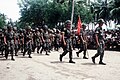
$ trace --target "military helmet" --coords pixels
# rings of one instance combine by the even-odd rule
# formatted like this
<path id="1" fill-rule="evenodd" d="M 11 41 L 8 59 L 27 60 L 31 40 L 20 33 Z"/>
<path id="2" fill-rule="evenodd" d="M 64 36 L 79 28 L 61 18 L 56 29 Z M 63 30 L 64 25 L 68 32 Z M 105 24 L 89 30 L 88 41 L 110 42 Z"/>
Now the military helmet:
<path id="1" fill-rule="evenodd" d="M 43 27 L 44 30 L 47 30 L 48 28 L 47 24 L 46 26 L 45 24 Z"/>
<path id="2" fill-rule="evenodd" d="M 71 21 L 70 20 L 66 20 L 65 23 L 66 24 L 71 23 Z"/>
<path id="3" fill-rule="evenodd" d="M 26 26 L 26 29 L 29 30 L 31 29 L 31 26 Z"/>
<path id="4" fill-rule="evenodd" d="M 44 32 L 42 28 L 41 27 L 40 31 L 42 34 Z"/>
<path id="5" fill-rule="evenodd" d="M 0 32 L 2 32 L 2 29 L 0 29 Z"/>
<path id="6" fill-rule="evenodd" d="M 71 25 L 71 21 L 70 20 L 66 20 L 68 21 L 65 21 L 65 27 L 69 29 L 70 29 Z"/>
<path id="7" fill-rule="evenodd" d="M 35 30 L 36 31 L 38 31 L 40 29 L 36 27 Z"/>
<path id="8" fill-rule="evenodd" d="M 12 26 L 8 26 L 7 29 L 10 30 L 12 29 Z"/>
<path id="9" fill-rule="evenodd" d="M 13 30 L 16 31 L 17 29 L 17 27 L 13 27 Z"/>
<path id="10" fill-rule="evenodd" d="M 23 32 L 22 28 L 20 28 L 19 31 L 21 34 Z"/>
<path id="11" fill-rule="evenodd" d="M 98 19 L 98 21 L 96 22 L 100 23 L 104 23 L 104 20 L 102 19 Z"/>

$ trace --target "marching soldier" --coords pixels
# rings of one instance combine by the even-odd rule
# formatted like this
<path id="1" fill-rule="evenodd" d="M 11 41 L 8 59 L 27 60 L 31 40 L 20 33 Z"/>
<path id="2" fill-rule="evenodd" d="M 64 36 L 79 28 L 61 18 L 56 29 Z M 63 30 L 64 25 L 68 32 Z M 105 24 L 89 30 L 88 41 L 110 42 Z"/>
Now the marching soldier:
<path id="1" fill-rule="evenodd" d="M 34 43 L 37 49 L 37 53 L 39 53 L 40 45 L 40 33 L 38 28 L 36 28 L 35 31 L 35 43 Z"/>
<path id="2" fill-rule="evenodd" d="M 64 32 L 62 36 L 62 41 L 64 45 L 63 46 L 63 51 L 65 51 L 61 54 L 60 55 L 60 61 L 62 61 L 63 56 L 65 56 L 68 52 L 69 54 L 69 63 L 74 63 L 76 62 L 72 61 L 72 46 L 71 33 L 70 26 L 71 28 L 71 21 L 69 20 L 68 19 L 65 23 L 65 28 Z"/>
<path id="3" fill-rule="evenodd" d="M 33 38 L 32 51 L 33 52 L 35 52 L 36 46 L 36 30 L 32 29 Z"/>
<path id="4" fill-rule="evenodd" d="M 48 31 L 48 26 L 46 25 L 44 25 L 44 29 L 43 38 L 44 47 L 42 47 L 42 50 L 45 50 L 46 54 L 46 55 L 50 55 L 48 53 L 49 49 L 50 37 Z"/>
<path id="5" fill-rule="evenodd" d="M 100 56 L 100 59 L 99 64 L 105 65 L 107 64 L 103 63 L 104 51 L 105 46 L 104 39 L 105 35 L 103 29 L 102 28 L 104 21 L 103 19 L 99 19 L 98 22 L 98 26 L 95 31 L 95 36 L 97 47 L 97 52 L 92 58 L 93 63 L 95 64 L 95 58 L 99 56 Z"/>
<path id="6" fill-rule="evenodd" d="M 31 27 L 29 25 L 26 29 L 26 31 L 24 35 L 24 44 L 25 44 L 23 56 L 25 56 L 26 52 L 28 53 L 29 57 L 29 58 L 33 58 L 31 56 L 32 48 L 33 36 L 32 32 L 31 31 Z"/>
<path id="7" fill-rule="evenodd" d="M 7 60 L 9 52 L 11 55 L 11 60 L 15 61 L 14 60 L 16 59 L 13 58 L 14 48 L 14 44 L 15 36 L 13 31 L 12 26 L 8 26 L 8 31 L 4 37 L 4 42 L 6 46 L 5 49 L 5 57 Z"/>
<path id="8" fill-rule="evenodd" d="M 2 57 L 4 52 L 5 52 L 5 48 L 6 46 L 4 42 L 4 38 L 7 32 L 7 27 L 6 26 L 2 29 L 1 34 L 1 51 Z"/>
<path id="9" fill-rule="evenodd" d="M 55 40 L 54 44 L 55 42 L 54 46 L 56 51 L 58 51 L 60 46 L 60 38 L 61 40 L 60 31 L 58 30 L 56 30 L 55 38 L 54 42 Z"/>
<path id="10" fill-rule="evenodd" d="M 19 32 L 19 37 L 20 47 L 19 47 L 21 51 L 21 53 L 23 53 L 24 47 L 24 34 L 22 29 L 20 29 Z"/>
<path id="11" fill-rule="evenodd" d="M 42 51 L 44 50 L 44 37 L 43 39 L 44 30 L 42 29 L 40 29 L 40 45 L 41 49 L 40 52 L 42 55 Z"/>
<path id="12" fill-rule="evenodd" d="M 49 40 L 50 38 L 49 47 L 49 51 L 48 52 L 52 51 L 54 47 L 54 39 L 55 41 L 54 37 L 53 30 L 50 29 L 48 32 L 49 34 Z"/>
<path id="13" fill-rule="evenodd" d="M 0 51 L 3 57 L 3 53 L 5 48 L 4 39 L 4 35 L 2 29 L 0 29 Z"/>
<path id="14" fill-rule="evenodd" d="M 76 40 L 77 42 L 75 31 L 73 29 L 72 34 L 72 40 L 73 50 L 75 50 L 76 46 L 76 42 L 77 44 Z"/>
<path id="15" fill-rule="evenodd" d="M 85 30 L 86 29 L 86 25 L 84 23 L 82 26 L 83 30 L 82 28 L 80 35 L 78 35 L 78 37 L 80 40 L 80 49 L 77 53 L 76 51 L 77 57 L 79 57 L 79 52 L 80 54 L 83 50 L 84 51 L 83 54 L 83 56 L 84 54 L 83 59 L 89 59 L 86 57 L 87 45 L 87 34 Z"/>
<path id="16" fill-rule="evenodd" d="M 43 47 L 44 47 L 43 40 L 43 29 L 39 28 L 38 33 L 39 42 L 39 46 L 37 48 L 37 53 L 39 53 L 40 48 Z M 42 53 L 41 50 L 40 53 Z"/>
<path id="17" fill-rule="evenodd" d="M 17 31 L 17 27 L 15 27 L 13 28 L 15 36 L 15 42 L 14 40 L 15 46 L 15 56 L 18 56 L 18 54 L 17 54 L 19 50 L 19 35 Z"/>

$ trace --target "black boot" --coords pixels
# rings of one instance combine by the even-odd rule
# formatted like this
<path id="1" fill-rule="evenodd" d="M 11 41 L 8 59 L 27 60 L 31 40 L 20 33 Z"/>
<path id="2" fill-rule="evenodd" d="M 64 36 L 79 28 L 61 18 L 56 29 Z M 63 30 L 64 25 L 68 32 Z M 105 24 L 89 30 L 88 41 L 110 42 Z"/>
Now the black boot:
<path id="1" fill-rule="evenodd" d="M 46 50 L 46 55 L 49 55 L 47 52 Z"/>
<path id="2" fill-rule="evenodd" d="M 83 59 L 88 59 L 88 58 L 84 56 Z"/>
<path id="3" fill-rule="evenodd" d="M 1 53 L 2 57 L 3 55 L 3 50 Z"/>
<path id="4" fill-rule="evenodd" d="M 24 50 L 23 55 L 24 57 L 25 55 L 27 51 L 28 50 Z"/>
<path id="5" fill-rule="evenodd" d="M 92 61 L 95 65 L 95 59 L 96 58 L 92 57 Z"/>
<path id="6" fill-rule="evenodd" d="M 100 60 L 99 64 L 104 65 L 106 65 L 106 63 L 104 63 L 101 61 Z"/>
<path id="7" fill-rule="evenodd" d="M 79 52 L 76 52 L 77 57 L 79 57 Z"/>
<path id="8" fill-rule="evenodd" d="M 69 63 L 76 63 L 74 61 L 70 60 L 69 59 Z"/>
<path id="9" fill-rule="evenodd" d="M 13 58 L 10 59 L 13 61 L 15 61 L 15 59 Z"/>
<path id="10" fill-rule="evenodd" d="M 25 52 L 23 52 L 23 56 L 25 56 Z"/>
<path id="11" fill-rule="evenodd" d="M 18 53 L 17 55 L 18 51 L 19 50 L 15 50 L 15 56 L 18 56 Z"/>
<path id="12" fill-rule="evenodd" d="M 8 59 L 8 56 L 5 55 L 5 58 Z"/>
<path id="13" fill-rule="evenodd" d="M 15 56 L 18 56 L 17 52 L 16 54 L 15 52 Z"/>
<path id="14" fill-rule="evenodd" d="M 15 56 L 18 56 L 16 53 Z"/>
<path id="15" fill-rule="evenodd" d="M 60 58 L 59 58 L 62 63 L 62 57 L 63 57 L 60 53 Z"/>
<path id="16" fill-rule="evenodd" d="M 8 55 L 9 54 L 5 53 L 5 58 L 8 59 Z"/>
<path id="17" fill-rule="evenodd" d="M 39 54 L 39 51 L 36 52 Z"/>
<path id="18" fill-rule="evenodd" d="M 29 57 L 30 58 L 32 58 L 30 54 Z"/>

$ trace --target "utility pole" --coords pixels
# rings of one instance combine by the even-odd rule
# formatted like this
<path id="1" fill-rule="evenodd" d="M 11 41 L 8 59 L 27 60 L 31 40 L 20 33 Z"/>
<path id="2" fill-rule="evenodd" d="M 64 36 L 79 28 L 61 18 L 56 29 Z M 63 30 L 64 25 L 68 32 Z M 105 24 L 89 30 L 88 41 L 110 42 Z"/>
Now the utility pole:
<path id="1" fill-rule="evenodd" d="M 72 8 L 71 19 L 71 30 L 72 28 L 73 19 L 74 11 L 74 0 L 72 0 Z"/>

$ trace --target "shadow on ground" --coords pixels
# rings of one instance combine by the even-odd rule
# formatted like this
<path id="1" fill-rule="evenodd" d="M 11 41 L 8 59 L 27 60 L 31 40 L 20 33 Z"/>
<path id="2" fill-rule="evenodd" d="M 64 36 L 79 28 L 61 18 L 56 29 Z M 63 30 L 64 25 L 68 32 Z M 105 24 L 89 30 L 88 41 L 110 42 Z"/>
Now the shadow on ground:
<path id="1" fill-rule="evenodd" d="M 59 63 L 70 63 L 65 61 L 59 62 L 61 61 L 51 61 L 53 62 L 49 62 L 54 64 Z"/>
<path id="2" fill-rule="evenodd" d="M 11 59 L 0 58 L 0 61 L 10 61 Z"/>
<path id="3" fill-rule="evenodd" d="M 80 57 L 79 57 L 75 57 L 72 59 L 84 59 Z"/>
<path id="4" fill-rule="evenodd" d="M 99 64 L 89 63 L 80 63 L 83 65 L 97 65 Z"/>

